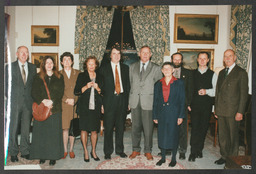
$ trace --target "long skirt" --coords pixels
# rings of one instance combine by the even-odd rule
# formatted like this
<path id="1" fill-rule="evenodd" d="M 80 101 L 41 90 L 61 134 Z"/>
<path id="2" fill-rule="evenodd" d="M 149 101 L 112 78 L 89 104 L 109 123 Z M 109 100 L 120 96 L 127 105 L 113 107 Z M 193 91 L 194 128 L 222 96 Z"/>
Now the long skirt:
<path id="1" fill-rule="evenodd" d="M 62 118 L 61 113 L 58 113 L 51 115 L 47 120 L 39 122 L 39 121 L 34 120 L 33 124 L 32 139 L 31 149 L 30 154 L 30 158 L 33 159 L 53 160 L 57 160 L 63 157 L 64 155 L 63 137 L 62 132 Z"/>

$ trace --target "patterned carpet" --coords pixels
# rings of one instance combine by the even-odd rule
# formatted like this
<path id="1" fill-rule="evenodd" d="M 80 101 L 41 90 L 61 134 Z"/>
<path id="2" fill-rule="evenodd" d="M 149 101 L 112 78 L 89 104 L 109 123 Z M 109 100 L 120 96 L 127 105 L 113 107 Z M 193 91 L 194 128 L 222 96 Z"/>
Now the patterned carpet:
<path id="1" fill-rule="evenodd" d="M 35 170 L 39 169 L 46 170 L 52 169 L 63 170 L 86 170 L 95 169 L 93 170 L 116 169 L 126 170 L 133 169 L 143 169 L 150 170 L 169 169 L 167 170 L 176 169 L 223 169 L 225 165 L 215 165 L 214 161 L 220 158 L 219 149 L 218 144 L 215 148 L 213 145 L 213 137 L 209 130 L 205 142 L 205 147 L 203 151 L 203 159 L 198 159 L 194 162 L 189 162 L 188 157 L 190 153 L 190 146 L 188 146 L 188 150 L 186 154 L 186 160 L 179 160 L 179 154 L 177 154 L 177 163 L 175 167 L 169 167 L 168 165 L 170 162 L 171 156 L 166 156 L 166 163 L 162 164 L 162 166 L 157 166 L 155 165 L 160 158 L 157 154 L 158 154 L 159 150 L 157 146 L 157 132 L 155 128 L 153 136 L 153 143 L 152 154 L 155 160 L 151 161 L 147 161 L 142 150 L 141 155 L 132 160 L 128 158 L 121 158 L 113 153 L 110 160 L 104 160 L 103 145 L 104 136 L 99 136 L 97 147 L 97 155 L 102 160 L 98 161 L 94 161 L 91 157 L 89 163 L 83 162 L 83 150 L 80 139 L 76 139 L 74 148 L 74 152 L 76 156 L 73 160 L 68 156 L 64 159 L 57 160 L 56 165 L 50 167 L 48 159 L 45 164 L 40 165 L 38 160 L 27 160 L 20 157 L 20 153 L 18 156 L 19 162 L 12 163 L 9 156 L 7 159 L 7 166 L 5 166 L 5 170 L 28 170 L 32 169 Z M 124 142 L 125 154 L 130 155 L 132 151 L 131 138 L 131 131 L 129 127 L 125 132 L 124 137 Z M 244 155 L 244 148 L 240 145 L 240 155 Z M 90 153 L 91 149 L 90 142 L 88 142 L 88 150 Z M 143 150 L 144 141 L 142 137 L 141 145 Z M 188 140 L 190 140 L 190 136 L 189 134 Z"/>

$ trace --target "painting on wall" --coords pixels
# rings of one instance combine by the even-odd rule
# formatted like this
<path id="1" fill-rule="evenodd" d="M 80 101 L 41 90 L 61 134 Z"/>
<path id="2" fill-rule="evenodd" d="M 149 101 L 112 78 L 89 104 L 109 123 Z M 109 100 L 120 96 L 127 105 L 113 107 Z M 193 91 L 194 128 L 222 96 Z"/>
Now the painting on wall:
<path id="1" fill-rule="evenodd" d="M 34 46 L 58 46 L 59 44 L 59 26 L 46 26 L 36 25 L 32 25 L 31 28 L 31 45 Z"/>
<path id="2" fill-rule="evenodd" d="M 193 70 L 191 69 L 196 69 L 198 67 L 197 64 L 197 56 L 199 52 L 206 52 L 210 55 L 209 60 L 208 66 L 212 71 L 214 67 L 214 49 L 187 49 L 181 48 L 176 51 L 180 52 L 183 56 L 183 66 L 188 69 Z"/>
<path id="3" fill-rule="evenodd" d="M 218 42 L 218 30 L 219 16 L 217 15 L 213 15 L 183 14 L 175 14 L 174 35 L 174 43 L 181 43 L 202 44 L 217 44 Z"/>
<path id="4" fill-rule="evenodd" d="M 43 59 L 45 56 L 49 56 L 53 58 L 54 60 L 55 66 L 56 64 L 56 69 L 59 70 L 58 63 L 58 53 L 31 53 L 32 57 L 31 55 L 32 59 L 31 62 L 36 65 L 37 71 L 38 73 L 40 69 L 40 64 Z"/>

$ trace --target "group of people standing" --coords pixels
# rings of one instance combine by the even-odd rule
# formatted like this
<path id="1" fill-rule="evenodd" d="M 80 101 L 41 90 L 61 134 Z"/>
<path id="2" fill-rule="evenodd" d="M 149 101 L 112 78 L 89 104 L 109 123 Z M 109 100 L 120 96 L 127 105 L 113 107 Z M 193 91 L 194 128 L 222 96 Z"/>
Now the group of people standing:
<path id="1" fill-rule="evenodd" d="M 141 151 L 140 143 L 142 132 L 144 137 L 144 154 L 147 160 L 153 160 L 152 151 L 152 140 L 154 124 L 158 124 L 158 147 L 162 150 L 159 154 L 162 158 L 155 164 L 160 166 L 166 162 L 166 155 L 171 152 L 172 158 L 169 166 L 173 168 L 176 164 L 176 155 L 179 151 L 179 160 L 185 160 L 187 148 L 187 116 L 190 111 L 192 127 L 190 143 L 191 151 L 188 160 L 192 162 L 197 158 L 202 158 L 205 139 L 213 106 L 215 103 L 215 115 L 218 120 L 219 138 L 221 158 L 214 163 L 219 164 L 224 164 L 227 156 L 238 154 L 238 131 L 239 121 L 243 119 L 248 92 L 248 80 L 247 73 L 235 63 L 236 57 L 234 51 L 229 49 L 224 52 L 224 61 L 226 69 L 221 71 L 218 78 L 216 74 L 208 68 L 209 56 L 207 52 L 200 52 L 197 57 L 198 68 L 194 71 L 183 68 L 183 55 L 175 52 L 171 57 L 170 62 L 165 62 L 161 67 L 151 62 L 152 53 L 149 46 L 143 46 L 139 52 L 140 61 L 134 63 L 129 67 L 121 62 L 121 51 L 119 47 L 113 47 L 110 52 L 110 62 L 103 65 L 99 68 L 99 63 L 96 57 L 90 56 L 84 61 L 84 73 L 72 68 L 74 61 L 73 54 L 66 52 L 59 56 L 63 70 L 57 71 L 53 58 L 48 56 L 44 58 L 40 66 L 40 72 L 36 74 L 36 67 L 27 61 L 29 56 L 28 48 L 20 45 L 16 54 L 18 60 L 12 63 L 11 108 L 9 152 L 12 162 L 18 161 L 17 153 L 21 152 L 21 157 L 27 159 L 40 159 L 40 164 L 44 164 L 46 160 L 50 160 L 49 165 L 55 165 L 56 160 L 69 156 L 75 158 L 73 147 L 75 138 L 69 135 L 70 121 L 79 114 L 79 127 L 81 131 L 81 139 L 84 150 L 84 162 L 90 162 L 90 155 L 95 161 L 100 160 L 96 153 L 97 136 L 100 129 L 100 118 L 103 113 L 104 137 L 104 159 L 109 160 L 114 152 L 122 158 L 126 158 L 123 141 L 127 111 L 131 109 L 132 123 L 132 152 L 129 158 L 133 159 L 140 155 Z M 46 120 L 41 122 L 33 120 L 32 142 L 30 146 L 29 135 L 32 113 L 32 102 L 42 103 L 51 109 L 52 115 Z M 19 122 L 21 125 L 21 140 L 19 149 L 17 138 Z M 92 148 L 89 156 L 87 145 L 89 134 L 91 140 Z M 49 90 L 50 99 L 47 94 L 44 80 Z M 113 141 L 113 133 L 115 129 L 115 148 Z M 68 150 L 68 141 L 70 145 Z"/>

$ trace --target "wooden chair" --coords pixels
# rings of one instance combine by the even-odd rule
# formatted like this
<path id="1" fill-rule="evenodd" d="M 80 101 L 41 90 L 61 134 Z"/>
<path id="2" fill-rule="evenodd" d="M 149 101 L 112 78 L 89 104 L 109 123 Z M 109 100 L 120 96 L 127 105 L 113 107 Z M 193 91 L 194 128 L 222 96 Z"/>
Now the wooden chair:
<path id="1" fill-rule="evenodd" d="M 215 118 L 213 113 L 212 112 L 211 117 L 209 123 L 211 124 L 215 124 L 214 128 L 215 127 L 214 135 L 213 146 L 216 147 L 217 137 L 218 123 L 216 118 Z M 190 114 L 188 114 L 187 123 L 187 134 L 188 136 L 188 131 L 189 125 L 191 122 L 191 118 Z"/>

